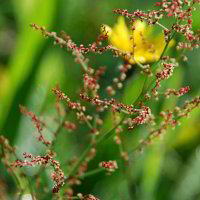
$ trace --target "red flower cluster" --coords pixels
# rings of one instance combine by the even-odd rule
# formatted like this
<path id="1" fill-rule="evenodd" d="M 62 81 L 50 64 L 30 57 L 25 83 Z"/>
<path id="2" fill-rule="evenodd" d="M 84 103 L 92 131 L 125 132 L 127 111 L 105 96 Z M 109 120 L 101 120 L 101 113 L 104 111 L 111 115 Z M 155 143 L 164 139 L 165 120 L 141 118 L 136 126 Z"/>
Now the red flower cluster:
<path id="1" fill-rule="evenodd" d="M 32 167 L 36 165 L 45 166 L 52 166 L 54 170 L 54 171 L 52 174 L 52 179 L 55 183 L 55 185 L 52 190 L 54 192 L 52 193 L 57 193 L 64 184 L 64 173 L 60 168 L 60 164 L 58 161 L 54 160 L 53 159 L 52 155 L 48 154 L 44 156 L 34 156 L 25 152 L 24 155 L 23 153 L 25 159 L 30 159 L 30 161 L 28 160 L 20 161 L 22 160 L 17 160 L 13 163 L 12 164 L 13 167 L 19 167 L 30 166 Z"/>
<path id="2" fill-rule="evenodd" d="M 114 172 L 117 168 L 118 170 L 117 162 L 115 161 L 107 161 L 109 162 L 102 161 L 104 162 L 100 162 L 99 165 L 101 167 L 105 169 L 109 172 Z"/>

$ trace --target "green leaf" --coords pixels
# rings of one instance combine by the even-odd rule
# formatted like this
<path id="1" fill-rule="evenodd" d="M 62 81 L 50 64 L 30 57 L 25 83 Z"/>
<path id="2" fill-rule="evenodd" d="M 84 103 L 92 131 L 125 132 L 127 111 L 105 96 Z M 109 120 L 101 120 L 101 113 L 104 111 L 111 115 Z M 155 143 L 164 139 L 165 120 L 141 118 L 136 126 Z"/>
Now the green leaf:
<path id="1" fill-rule="evenodd" d="M 199 146 L 197 149 L 192 155 L 189 160 L 189 164 L 188 162 L 187 165 L 188 166 L 182 167 L 182 173 L 180 177 L 179 175 L 179 180 L 175 188 L 173 188 L 173 194 L 171 199 L 176 200 L 184 200 L 199 199 L 198 196 L 199 198 L 200 179 L 200 172 L 199 168 L 200 164 L 200 155 Z"/>
<path id="2" fill-rule="evenodd" d="M 128 104 L 134 104 L 140 96 L 143 90 L 144 85 L 146 78 L 146 76 L 142 74 L 138 73 L 127 83 L 127 84 L 125 89 L 123 99 L 123 103 Z"/>
<path id="3" fill-rule="evenodd" d="M 142 192 L 141 194 L 143 199 L 153 200 L 155 195 L 154 194 L 157 187 L 157 184 L 160 176 L 162 160 L 163 160 L 164 151 L 162 149 L 161 151 L 162 147 L 159 142 L 153 146 L 149 147 L 148 150 L 145 161 L 144 162 L 144 171 L 142 185 Z"/>
<path id="4" fill-rule="evenodd" d="M 33 69 L 36 57 L 40 54 L 45 41 L 41 34 L 36 32 L 29 27 L 29 24 L 34 22 L 40 25 L 45 25 L 47 29 L 50 27 L 53 21 L 56 5 L 56 0 L 46 0 L 42 1 L 38 0 L 32 1 L 18 0 L 20 1 L 13 1 L 14 6 L 16 11 L 16 16 L 18 16 L 18 24 L 19 30 L 16 40 L 15 50 L 14 50 L 8 67 L 7 74 L 7 79 L 8 85 L 7 90 L 4 90 L 2 94 L 0 90 L 0 96 L 3 95 L 4 98 L 0 100 L 0 128 L 3 126 L 11 107 L 16 94 L 20 88 L 24 83 L 30 75 Z"/>

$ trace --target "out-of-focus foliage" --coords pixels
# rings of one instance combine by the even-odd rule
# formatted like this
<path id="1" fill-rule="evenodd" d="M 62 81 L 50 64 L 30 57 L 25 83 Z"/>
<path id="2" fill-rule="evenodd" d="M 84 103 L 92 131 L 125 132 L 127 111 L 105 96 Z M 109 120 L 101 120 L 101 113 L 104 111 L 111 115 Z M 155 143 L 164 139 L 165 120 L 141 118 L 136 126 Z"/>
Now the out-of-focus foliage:
<path id="1" fill-rule="evenodd" d="M 51 129 L 56 130 L 57 124 L 48 116 L 52 114 L 56 115 L 55 108 L 55 98 L 51 91 L 52 87 L 58 84 L 70 98 L 76 99 L 82 80 L 82 72 L 79 65 L 74 62 L 74 57 L 58 47 L 53 45 L 51 40 L 44 39 L 39 33 L 34 31 L 29 26 L 30 22 L 45 26 L 49 30 L 57 31 L 64 30 L 79 44 L 88 44 L 95 40 L 99 32 L 101 24 L 114 25 L 118 17 L 111 11 L 116 8 L 128 8 L 129 11 L 139 9 L 151 9 L 155 1 L 135 0 L 92 0 L 1 0 L 0 6 L 0 130 L 18 149 L 18 156 L 22 157 L 23 152 L 38 154 L 44 151 L 43 146 L 37 143 L 34 134 L 35 130 L 30 120 L 22 116 L 19 111 L 19 104 L 25 104 L 30 110 L 43 115 L 45 121 L 51 124 Z M 110 177 L 101 174 L 89 177 L 84 180 L 77 192 L 96 194 L 101 199 L 131 199 L 166 200 L 170 199 L 177 200 L 185 200 L 200 199 L 200 150 L 200 127 L 199 123 L 200 111 L 196 110 L 191 113 L 190 118 L 181 120 L 181 126 L 165 135 L 164 141 L 148 148 L 141 154 L 132 155 L 130 161 L 132 168 L 128 167 L 122 172 L 117 172 Z M 179 101 L 175 96 L 168 101 L 163 100 L 153 103 L 153 111 L 157 114 L 160 110 L 172 108 L 176 104 L 182 104 L 185 98 L 191 98 L 196 95 L 200 95 L 199 75 L 200 71 L 200 49 L 188 53 L 189 62 L 183 63 L 175 70 L 174 75 L 162 88 L 169 87 L 177 88 L 187 85 L 192 86 L 192 91 Z M 72 134 L 63 130 L 63 134 L 60 134 L 56 147 L 59 160 L 62 163 L 75 155 L 79 155 L 82 150 L 82 146 L 87 143 L 87 136 L 83 127 L 80 132 Z M 95 66 L 107 65 L 105 85 L 112 80 L 113 74 L 117 72 L 117 67 L 121 62 L 120 58 L 112 58 L 111 54 L 107 53 L 102 56 L 90 55 L 90 63 Z M 136 100 L 141 91 L 140 87 L 144 84 L 145 80 L 143 76 L 132 76 L 125 85 L 123 100 L 128 104 Z M 115 159 L 119 153 L 113 141 L 109 140 L 100 146 L 101 152 L 90 165 L 91 169 L 96 167 L 100 161 L 104 159 L 111 160 Z M 0 180 L 0 194 L 7 195 L 9 200 L 9 192 L 16 191 L 15 185 L 8 173 L 4 169 L 0 164 L 1 175 Z M 128 149 L 134 148 L 141 138 L 148 133 L 143 127 L 124 135 L 124 147 Z M 42 184 L 50 189 L 52 184 L 48 175 L 51 172 L 45 171 Z M 195 12 L 193 16 L 195 30 L 200 28 L 199 12 Z M 109 129 L 110 121 L 110 116 L 106 116 L 105 129 Z M 27 173 L 32 175 L 36 172 L 27 169 Z M 69 117 L 73 122 L 74 116 L 70 114 Z M 171 57 L 177 57 L 175 50 Z M 48 129 L 44 132 L 48 136 Z M 167 27 L 167 18 L 164 22 Z M 102 96 L 106 96 L 102 90 Z M 195 8 L 200 11 L 200 7 Z M 174 38 L 179 40 L 178 36 Z"/>

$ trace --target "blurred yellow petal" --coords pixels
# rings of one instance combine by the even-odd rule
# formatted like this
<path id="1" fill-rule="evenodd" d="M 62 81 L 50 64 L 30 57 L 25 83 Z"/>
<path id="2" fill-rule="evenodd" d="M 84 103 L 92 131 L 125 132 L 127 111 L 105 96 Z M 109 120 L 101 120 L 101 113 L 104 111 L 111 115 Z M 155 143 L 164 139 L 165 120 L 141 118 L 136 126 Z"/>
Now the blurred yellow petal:
<path id="1" fill-rule="evenodd" d="M 117 35 L 122 39 L 130 41 L 129 39 L 130 39 L 129 29 L 128 28 L 125 23 L 125 21 L 123 17 L 119 17 L 117 23 L 113 28 L 113 32 Z"/>
<path id="2" fill-rule="evenodd" d="M 163 34 L 159 34 L 159 35 L 155 37 L 156 38 L 152 40 L 152 44 L 154 45 L 155 53 L 157 56 L 159 60 L 160 56 L 162 53 L 165 47 L 166 43 L 164 39 L 164 35 Z M 171 40 L 168 45 L 168 48 L 173 47 L 175 44 L 175 40 Z"/>
<path id="3" fill-rule="evenodd" d="M 115 25 L 112 30 L 109 26 L 105 25 L 103 25 L 103 29 L 104 29 L 103 33 L 107 32 L 109 42 L 114 46 L 117 48 L 123 50 L 121 51 L 131 52 L 132 50 L 132 45 L 130 41 L 130 35 L 128 27 L 126 25 L 123 17 L 119 17 L 116 25 Z"/>
<path id="4" fill-rule="evenodd" d="M 107 25 L 102 24 L 104 25 L 101 26 L 101 30 L 100 30 L 103 34 L 108 36 L 109 38 L 112 34 L 112 28 Z"/>
<path id="5" fill-rule="evenodd" d="M 132 54 L 134 56 L 123 58 L 127 60 L 128 60 L 129 63 L 134 64 L 137 62 L 142 63 L 150 63 L 159 60 L 162 53 L 166 44 L 165 40 L 164 39 L 164 34 L 160 34 L 152 38 L 152 25 L 148 25 L 144 22 L 142 22 L 138 20 L 133 23 L 135 30 L 131 31 L 128 28 L 125 23 L 125 21 L 123 17 L 119 17 L 116 25 L 112 28 L 106 25 L 104 29 L 108 36 L 109 43 L 110 43 L 117 48 L 124 52 L 127 52 Z M 168 48 L 173 46 L 176 42 L 173 40 L 169 43 Z"/>
<path id="6" fill-rule="evenodd" d="M 133 25 L 135 28 L 136 29 L 132 31 L 132 32 L 134 43 L 137 47 L 138 46 L 140 45 L 147 40 L 149 34 L 150 35 L 152 32 L 152 26 L 146 26 L 148 25 L 144 22 L 139 21 L 141 20 L 137 20 L 137 21 L 133 23 Z"/>

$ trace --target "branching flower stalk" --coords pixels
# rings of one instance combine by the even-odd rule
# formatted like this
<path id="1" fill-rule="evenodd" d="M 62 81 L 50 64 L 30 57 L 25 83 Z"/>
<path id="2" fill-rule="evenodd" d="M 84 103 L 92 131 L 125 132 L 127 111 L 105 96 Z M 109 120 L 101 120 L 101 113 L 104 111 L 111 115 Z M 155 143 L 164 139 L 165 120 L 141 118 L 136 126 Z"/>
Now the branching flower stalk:
<path id="1" fill-rule="evenodd" d="M 159 14 L 153 10 L 152 13 L 145 14 L 141 12 L 137 11 L 133 14 L 129 14 L 126 10 L 121 11 L 119 10 L 115 10 L 116 13 L 129 17 L 135 20 L 136 15 L 142 20 L 148 20 L 148 24 L 157 24 L 163 28 L 164 28 L 164 32 L 166 43 L 160 55 L 156 58 L 156 62 L 152 66 L 152 71 L 156 71 L 155 70 L 162 59 L 165 70 L 165 71 L 157 73 L 155 78 L 148 84 L 149 81 L 147 81 L 147 86 L 144 87 L 141 94 L 136 102 L 132 105 L 127 107 L 123 104 L 116 104 L 115 101 L 104 101 L 100 100 L 98 96 L 91 98 L 85 94 L 80 95 L 81 99 L 100 107 L 110 106 L 118 112 L 121 112 L 128 115 L 137 113 L 141 112 L 141 109 L 136 109 L 137 104 L 143 101 L 145 95 L 152 87 L 156 79 L 156 86 L 152 90 L 153 97 L 158 94 L 156 90 L 160 88 L 160 82 L 165 79 L 169 78 L 173 71 L 172 70 L 173 65 L 166 63 L 166 60 L 164 56 L 165 53 L 177 30 L 174 30 L 170 37 L 171 30 L 160 24 L 159 19 L 155 19 L 158 21 L 153 21 L 149 16 L 153 15 L 155 16 Z M 69 38 L 63 42 L 63 39 L 58 37 L 55 33 L 53 34 L 38 26 L 32 23 L 33 28 L 41 30 L 42 34 L 46 36 L 53 36 L 56 41 L 61 47 L 66 46 L 71 50 L 76 57 L 76 59 L 81 65 L 87 74 L 88 70 L 84 61 L 84 56 L 81 55 L 90 51 L 98 53 L 102 51 L 112 50 L 116 54 L 123 57 L 129 61 L 132 55 L 128 52 L 124 52 L 120 50 L 121 49 L 109 45 L 100 51 L 98 51 L 95 45 L 91 45 L 90 48 L 85 48 L 82 44 L 79 49 L 76 45 L 75 46 Z M 89 145 L 72 168 L 68 175 L 68 177 L 74 176 L 79 168 L 86 158 L 91 149 L 95 146 L 91 142 Z M 91 77 L 86 74 L 85 79 L 86 83 L 85 88 L 97 91 L 96 86 L 96 81 Z M 137 125 L 146 122 L 145 119 L 146 115 L 142 115 L 135 118 L 132 123 Z M 71 103 L 69 98 L 63 95 L 59 100 L 67 99 L 68 103 L 74 109 L 80 109 L 81 106 L 75 103 Z M 186 89 L 183 93 L 181 89 L 178 93 L 172 90 L 168 90 L 168 92 L 164 95 L 168 95 L 172 93 L 179 96 L 189 91 Z M 134 60 L 129 62 L 135 62 L 144 71 L 146 67 L 139 61 L 134 58 L 132 59 Z M 88 121 L 84 113 L 82 113 L 82 118 L 86 123 L 90 129 L 93 129 L 92 125 Z M 103 32 L 106 39 L 107 38 L 112 37 L 110 32 L 105 27 Z M 95 144 L 96 145 L 102 141 L 108 136 L 110 132 L 99 138 Z M 158 129 L 150 133 L 147 140 L 155 133 L 162 132 Z M 144 141 L 140 143 L 142 147 L 147 142 Z M 117 128 L 119 124 L 123 123 L 123 118 L 120 122 L 115 128 Z M 59 95 L 63 93 L 58 90 L 57 94 Z M 149 110 L 146 114 L 149 115 Z M 129 126 L 134 128 L 134 125 Z M 135 32 L 135 26 L 134 29 Z"/>
<path id="2" fill-rule="evenodd" d="M 81 183 L 87 177 L 102 173 L 110 175 L 116 171 L 121 170 L 118 164 L 119 160 L 128 161 L 134 151 L 142 150 L 152 144 L 164 135 L 170 128 L 174 128 L 180 124 L 180 119 L 187 116 L 195 109 L 199 107 L 200 103 L 200 98 L 196 97 L 189 101 L 185 101 L 184 106 L 180 107 L 176 106 L 173 110 L 159 110 L 160 116 L 154 116 L 153 109 L 148 105 L 149 101 L 158 101 L 161 94 L 166 101 L 173 95 L 178 98 L 188 93 L 192 89 L 188 86 L 182 86 L 178 89 L 169 88 L 164 91 L 159 91 L 164 80 L 169 80 L 177 66 L 179 59 L 183 58 L 187 60 L 186 56 L 181 53 L 179 58 L 170 58 L 170 48 L 176 48 L 176 51 L 192 50 L 199 47 L 200 43 L 200 37 L 199 33 L 192 30 L 192 13 L 195 4 L 200 3 L 200 0 L 185 0 L 181 3 L 176 0 L 163 0 L 155 4 L 157 9 L 146 12 L 139 10 L 134 11 L 130 13 L 126 10 L 118 9 L 112 11 L 120 16 L 116 25 L 112 28 L 106 24 L 101 27 L 101 32 L 96 41 L 86 47 L 83 45 L 77 45 L 66 32 L 61 31 L 60 35 L 54 32 L 50 32 L 43 27 L 35 24 L 31 24 L 32 29 L 39 30 L 44 37 L 48 37 L 53 39 L 55 44 L 72 53 L 75 58 L 75 62 L 80 65 L 84 72 L 82 84 L 79 94 L 76 100 L 72 100 L 57 86 L 51 90 L 56 97 L 56 108 L 59 118 L 57 121 L 58 126 L 55 131 L 48 128 L 48 124 L 33 112 L 28 110 L 25 106 L 20 105 L 20 111 L 26 116 L 30 117 L 39 134 L 38 141 L 45 145 L 46 151 L 43 155 L 36 156 L 30 153 L 24 152 L 24 160 L 17 159 L 13 162 L 9 161 L 7 167 L 11 172 L 12 176 L 16 179 L 17 185 L 20 185 L 19 181 L 15 175 L 15 168 L 27 166 L 31 167 L 38 165 L 44 169 L 50 166 L 53 170 L 51 177 L 54 184 L 51 192 L 46 192 L 45 196 L 53 193 L 57 193 L 60 199 L 98 200 L 98 197 L 90 194 L 86 195 L 78 193 L 74 195 L 74 188 Z M 85 132 L 89 134 L 89 143 L 78 158 L 74 157 L 61 165 L 54 148 L 58 137 L 64 130 L 76 133 L 79 126 L 84 127 Z M 101 66 L 97 69 L 90 66 L 87 56 L 89 52 L 95 54 L 102 54 L 108 51 L 112 51 L 114 57 L 119 57 L 123 62 L 119 67 L 118 75 L 111 77 L 112 81 L 111 85 L 101 84 L 101 80 L 104 80 L 106 66 Z M 136 76 L 142 77 L 143 84 L 139 93 L 129 106 L 117 98 L 116 92 L 118 92 L 122 98 L 124 94 L 123 86 L 126 86 L 127 72 L 136 66 L 139 66 L 139 73 L 136 72 Z M 120 154 L 118 160 L 101 160 L 96 168 L 88 171 L 88 165 L 96 156 L 98 146 L 107 140 L 112 137 L 116 145 L 118 145 Z M 131 130 L 139 129 L 141 126 L 150 128 L 147 136 L 143 139 L 132 149 L 128 149 L 124 148 L 122 135 Z M 0 144 L 2 148 L 2 154 L 5 161 L 10 153 L 15 154 L 14 148 L 8 145 L 5 138 L 0 137 Z M 165 17 L 172 18 L 174 22 L 171 27 L 167 27 L 160 21 Z M 162 34 L 153 35 L 152 31 L 154 24 L 160 26 L 163 30 Z M 44 128 L 49 130 L 53 137 L 53 140 L 47 140 L 42 132 Z M 105 118 L 110 114 L 112 123 L 106 131 L 105 127 Z M 68 117 L 68 111 L 76 117 L 76 122 L 72 122 Z M 183 36 L 183 41 L 175 41 L 175 34 L 179 34 Z M 131 28 L 127 27 L 124 17 L 129 20 Z M 106 91 L 106 99 L 100 95 L 102 90 Z M 33 188 L 32 199 L 36 193 Z M 66 164 L 69 169 L 63 170 Z M 22 188 L 19 188 L 21 194 L 23 194 Z M 108 40 L 108 44 L 104 41 Z"/>

